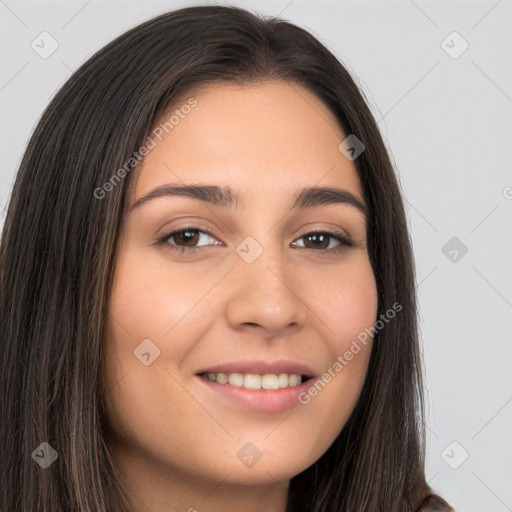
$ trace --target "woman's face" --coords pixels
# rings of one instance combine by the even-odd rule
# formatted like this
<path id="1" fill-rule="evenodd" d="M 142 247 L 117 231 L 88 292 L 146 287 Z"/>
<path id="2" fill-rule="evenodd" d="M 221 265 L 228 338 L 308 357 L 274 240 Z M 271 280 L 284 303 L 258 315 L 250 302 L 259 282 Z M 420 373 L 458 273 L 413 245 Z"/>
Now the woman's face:
<path id="1" fill-rule="evenodd" d="M 365 215 L 345 198 L 364 199 L 354 164 L 338 148 L 343 139 L 329 110 L 315 95 L 297 84 L 274 82 L 256 86 L 214 85 L 196 95 L 193 108 L 175 106 L 179 114 L 148 153 L 136 177 L 131 206 L 159 188 L 160 192 L 131 208 L 120 243 L 109 309 L 106 348 L 106 416 L 116 450 L 128 465 L 178 479 L 193 476 L 196 480 L 253 485 L 287 481 L 315 462 L 336 439 L 352 411 L 362 387 L 371 348 L 371 340 L 355 349 L 353 341 L 375 322 L 377 310 L 376 284 L 367 252 Z M 216 187 L 199 200 L 193 190 L 178 196 L 160 187 L 200 186 Z M 341 190 L 340 194 L 317 189 L 327 187 Z M 298 385 L 296 375 L 312 378 Z M 316 381 L 316 391 L 307 392 Z"/>

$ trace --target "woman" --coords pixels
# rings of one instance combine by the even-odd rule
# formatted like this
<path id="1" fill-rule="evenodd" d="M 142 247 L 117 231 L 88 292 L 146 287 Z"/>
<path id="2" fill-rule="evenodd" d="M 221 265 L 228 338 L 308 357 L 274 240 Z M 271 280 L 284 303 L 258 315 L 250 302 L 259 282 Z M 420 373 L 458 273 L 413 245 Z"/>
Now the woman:
<path id="1" fill-rule="evenodd" d="M 31 511 L 227 510 L 308 511 L 384 511 L 453 510 L 424 481 L 421 377 L 417 335 L 413 260 L 399 187 L 377 126 L 354 81 L 332 54 L 307 32 L 280 19 L 262 19 L 240 8 L 211 6 L 186 8 L 160 16 L 125 33 L 97 53 L 76 72 L 47 108 L 28 146 L 16 179 L 3 231 L 1 249 L 2 439 L 5 450 L 2 472 L 2 510 Z"/>

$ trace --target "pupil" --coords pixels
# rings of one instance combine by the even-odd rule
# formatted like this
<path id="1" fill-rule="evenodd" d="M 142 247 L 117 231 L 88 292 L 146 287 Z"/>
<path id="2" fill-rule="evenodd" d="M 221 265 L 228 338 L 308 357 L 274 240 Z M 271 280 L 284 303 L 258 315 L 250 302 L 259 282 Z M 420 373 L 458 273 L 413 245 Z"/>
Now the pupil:
<path id="1" fill-rule="evenodd" d="M 193 237 L 197 236 L 193 231 L 187 230 L 186 231 L 182 231 L 179 235 L 179 236 L 183 241 L 189 245 L 193 245 L 196 241 Z"/>
<path id="2" fill-rule="evenodd" d="M 320 242 L 321 243 L 326 241 L 328 239 L 322 234 L 314 234 L 308 236 L 308 239 L 313 240 L 314 244 L 314 245 L 320 245 L 316 242 Z"/>

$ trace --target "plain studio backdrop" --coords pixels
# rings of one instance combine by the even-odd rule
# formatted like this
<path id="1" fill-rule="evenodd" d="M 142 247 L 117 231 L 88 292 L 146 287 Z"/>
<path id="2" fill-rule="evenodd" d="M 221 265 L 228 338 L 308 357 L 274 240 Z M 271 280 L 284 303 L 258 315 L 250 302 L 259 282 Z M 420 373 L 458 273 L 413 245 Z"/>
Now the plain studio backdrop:
<path id="1" fill-rule="evenodd" d="M 427 384 L 427 480 L 461 512 L 512 512 L 512 334 L 512 35 L 512 0 L 431 2 L 426 0 L 356 1 L 255 0 L 230 2 L 266 15 L 278 15 L 309 30 L 342 61 L 363 89 L 393 158 L 404 193 L 416 260 L 421 336 Z M 161 13 L 202 2 L 69 0 L 58 2 L 42 1 L 0 0 L 1 53 L 0 88 L 2 163 L 0 174 L 0 215 L 3 222 L 13 179 L 30 134 L 49 100 L 79 66 L 98 49 L 129 28 Z"/>

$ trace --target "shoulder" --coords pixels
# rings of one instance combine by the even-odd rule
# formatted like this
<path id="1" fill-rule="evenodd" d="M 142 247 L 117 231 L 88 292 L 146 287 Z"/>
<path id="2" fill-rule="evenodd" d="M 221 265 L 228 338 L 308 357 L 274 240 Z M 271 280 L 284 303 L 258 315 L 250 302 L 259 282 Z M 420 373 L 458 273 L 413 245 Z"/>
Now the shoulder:
<path id="1" fill-rule="evenodd" d="M 426 496 L 417 512 L 454 512 L 454 509 L 443 499 L 441 497 L 434 494 L 430 494 Z"/>

